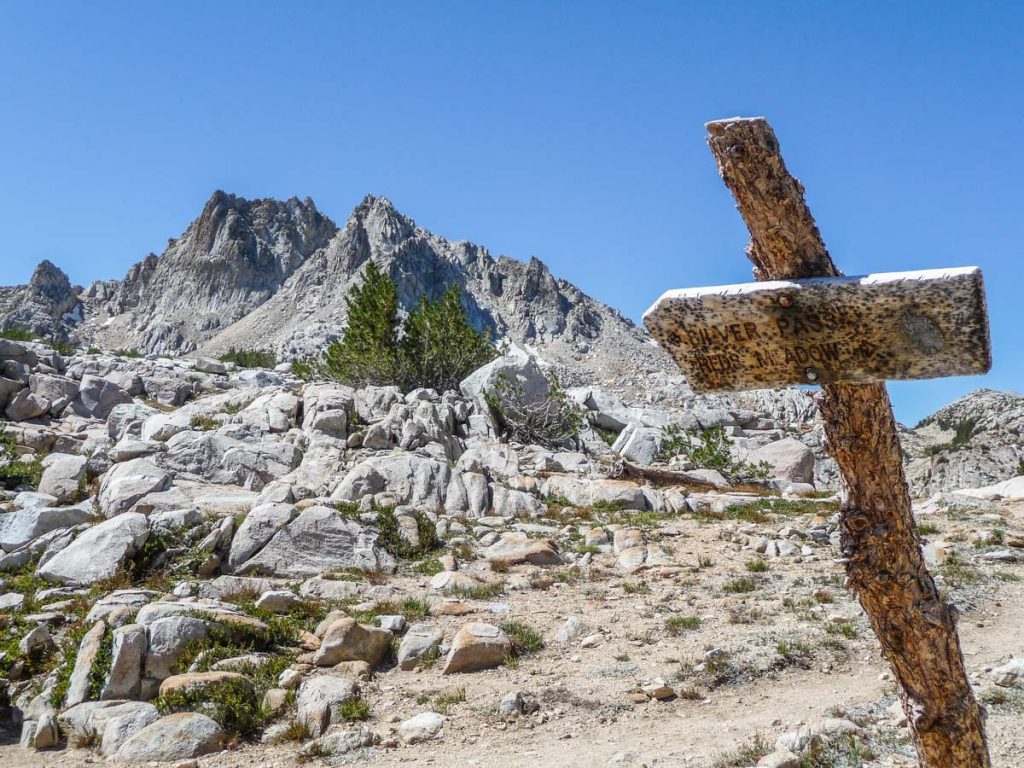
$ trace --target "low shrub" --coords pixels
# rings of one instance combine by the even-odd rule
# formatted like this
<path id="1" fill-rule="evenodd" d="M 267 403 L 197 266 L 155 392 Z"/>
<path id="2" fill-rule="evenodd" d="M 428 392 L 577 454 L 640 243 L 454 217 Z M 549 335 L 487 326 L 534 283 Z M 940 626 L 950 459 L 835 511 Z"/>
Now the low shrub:
<path id="1" fill-rule="evenodd" d="M 16 326 L 12 326 L 0 331 L 0 337 L 12 341 L 33 341 L 35 337 L 33 333 L 22 327 Z"/>
<path id="2" fill-rule="evenodd" d="M 230 738 L 237 739 L 252 738 L 259 734 L 270 719 L 270 714 L 262 706 L 249 683 L 238 679 L 228 679 L 217 684 L 198 688 L 171 691 L 158 697 L 155 702 L 157 708 L 163 715 L 185 711 L 196 711 L 207 715 L 219 724 Z"/>
<path id="3" fill-rule="evenodd" d="M 0 433 L 0 487 L 13 488 L 20 485 L 26 485 L 37 487 L 42 476 L 41 455 L 28 460 L 22 459 L 18 453 L 15 438 Z"/>
<path id="4" fill-rule="evenodd" d="M 580 432 L 586 422 L 580 407 L 567 396 L 554 373 L 548 374 L 548 392 L 543 400 L 538 401 L 529 399 L 522 384 L 502 373 L 498 377 L 493 389 L 484 393 L 484 399 L 491 412 L 502 438 L 526 444 L 538 445 L 551 449 L 573 448 L 578 446 Z"/>
<path id="5" fill-rule="evenodd" d="M 678 636 L 682 634 L 686 631 L 697 629 L 701 623 L 700 618 L 696 616 L 674 616 L 667 619 L 665 623 L 666 630 L 670 636 Z"/>
<path id="6" fill-rule="evenodd" d="M 764 462 L 755 465 L 749 462 L 737 460 L 733 457 L 731 449 L 732 440 L 721 425 L 696 433 L 684 430 L 676 425 L 669 425 L 663 429 L 661 446 L 656 456 L 657 460 L 666 461 L 676 456 L 684 456 L 698 468 L 715 470 L 732 483 L 754 480 L 764 480 L 770 476 L 770 466 Z"/>
<path id="7" fill-rule="evenodd" d="M 500 628 L 508 637 L 512 645 L 511 655 L 518 658 L 536 653 L 542 649 L 545 644 L 542 636 L 526 623 L 518 621 L 509 621 L 499 624 Z"/>
<path id="8" fill-rule="evenodd" d="M 277 365 L 277 357 L 272 351 L 253 349 L 238 349 L 232 346 L 218 358 L 222 362 L 233 363 L 241 368 L 272 368 Z"/>

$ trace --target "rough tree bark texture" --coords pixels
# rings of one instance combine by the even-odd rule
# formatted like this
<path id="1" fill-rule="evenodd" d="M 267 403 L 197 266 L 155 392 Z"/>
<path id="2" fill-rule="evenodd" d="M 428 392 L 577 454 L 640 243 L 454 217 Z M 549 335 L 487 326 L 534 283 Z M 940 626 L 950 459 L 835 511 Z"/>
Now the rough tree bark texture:
<path id="1" fill-rule="evenodd" d="M 922 557 L 903 468 L 893 414 L 885 385 L 881 382 L 866 384 L 837 383 L 823 387 L 819 401 L 829 448 L 841 471 L 845 492 L 840 523 L 848 583 L 864 608 L 901 687 L 901 695 L 920 760 L 928 768 L 987 768 L 990 764 L 985 737 L 983 716 L 968 681 L 952 612 L 941 599 Z M 829 255 L 803 197 L 803 186 L 786 170 L 773 129 L 763 118 L 735 119 L 708 123 L 708 141 L 724 181 L 732 193 L 753 237 L 747 251 L 758 280 L 841 275 Z"/>

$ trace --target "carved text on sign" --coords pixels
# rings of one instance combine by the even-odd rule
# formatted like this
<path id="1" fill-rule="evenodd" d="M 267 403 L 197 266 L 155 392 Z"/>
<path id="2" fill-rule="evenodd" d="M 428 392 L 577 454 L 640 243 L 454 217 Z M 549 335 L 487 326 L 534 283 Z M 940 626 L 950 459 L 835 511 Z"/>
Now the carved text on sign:
<path id="1" fill-rule="evenodd" d="M 984 373 L 992 366 L 982 274 L 974 267 L 860 276 L 765 282 L 670 291 L 663 295 L 643 317 L 653 337 L 670 352 L 696 392 L 743 390 L 792 384 L 889 379 L 920 379 Z"/>

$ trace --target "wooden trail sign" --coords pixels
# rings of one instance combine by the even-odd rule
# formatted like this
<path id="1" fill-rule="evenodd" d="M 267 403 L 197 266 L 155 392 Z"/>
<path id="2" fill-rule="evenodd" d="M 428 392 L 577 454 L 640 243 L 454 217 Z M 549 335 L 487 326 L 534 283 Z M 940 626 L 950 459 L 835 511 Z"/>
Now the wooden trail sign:
<path id="1" fill-rule="evenodd" d="M 844 494 L 840 515 L 841 549 L 846 570 L 846 583 L 861 603 L 900 686 L 901 699 L 921 762 L 927 768 L 989 768 L 982 713 L 967 678 L 953 612 L 940 596 L 923 559 L 902 464 L 902 455 L 890 402 L 883 381 L 860 382 L 868 371 L 854 372 L 856 357 L 830 369 L 818 399 L 828 449 L 840 469 Z M 803 198 L 803 187 L 785 167 L 774 132 L 764 118 L 737 118 L 707 123 L 708 142 L 722 177 L 752 235 L 747 251 L 758 282 L 840 277 Z M 976 339 L 959 353 L 974 361 L 961 370 L 959 354 L 931 368 L 930 376 L 988 370 L 989 354 L 980 277 L 975 271 L 960 276 L 975 281 L 974 309 L 962 327 L 920 300 L 920 309 L 939 331 L 924 323 L 908 332 L 923 343 L 900 341 L 907 374 L 959 346 L 957 334 L 964 328 Z M 703 386 L 735 389 L 747 385 L 719 374 L 705 379 Z M 873 375 L 889 375 L 898 361 L 872 368 Z M 745 383 L 764 387 L 767 383 L 745 372 Z M 890 305 L 906 314 L 913 301 Z M 768 324 L 773 317 L 760 315 L 750 322 Z M 720 332 L 739 344 L 732 329 Z M 688 352 L 681 337 L 676 351 Z M 803 296 L 807 284 L 794 282 Z M 860 330 L 870 338 L 872 329 L 863 325 Z M 771 282 L 760 285 L 771 292 Z"/>
<path id="2" fill-rule="evenodd" d="M 731 391 L 788 385 L 893 379 L 922 379 L 987 372 L 991 366 L 990 343 L 982 274 L 976 267 L 879 274 L 859 277 L 814 278 L 667 291 L 643 317 L 653 337 L 673 356 L 695 392 Z"/>

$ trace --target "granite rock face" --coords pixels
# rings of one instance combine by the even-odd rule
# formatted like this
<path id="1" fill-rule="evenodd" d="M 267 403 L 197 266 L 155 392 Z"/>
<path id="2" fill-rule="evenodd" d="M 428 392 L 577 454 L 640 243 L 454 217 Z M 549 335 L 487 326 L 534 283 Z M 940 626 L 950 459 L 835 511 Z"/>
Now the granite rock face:
<path id="1" fill-rule="evenodd" d="M 209 199 L 200 215 L 179 238 L 172 240 L 161 257 L 151 254 L 131 268 L 122 282 L 95 284 L 84 294 L 91 320 L 112 321 L 95 334 L 99 340 L 119 338 L 127 343 L 108 346 L 128 346 L 149 352 L 176 353 L 192 351 L 202 343 L 265 302 L 316 251 L 326 246 L 337 227 L 319 212 L 311 200 L 246 200 L 217 190 Z"/>
<path id="2" fill-rule="evenodd" d="M 906 471 L 912 494 L 921 497 L 952 490 L 987 486 L 1018 475 L 1022 459 L 1019 436 L 1024 427 L 1024 394 L 980 389 L 942 408 L 918 424 L 912 432 L 901 433 L 901 442 L 909 460 Z"/>
<path id="3" fill-rule="evenodd" d="M 67 341 L 70 331 L 83 319 L 82 304 L 79 298 L 81 287 L 73 286 L 65 273 L 47 260 L 43 260 L 35 269 L 28 284 L 20 286 L 0 287 L 0 329 L 21 328 L 41 338 L 54 338 L 60 341 Z"/>

